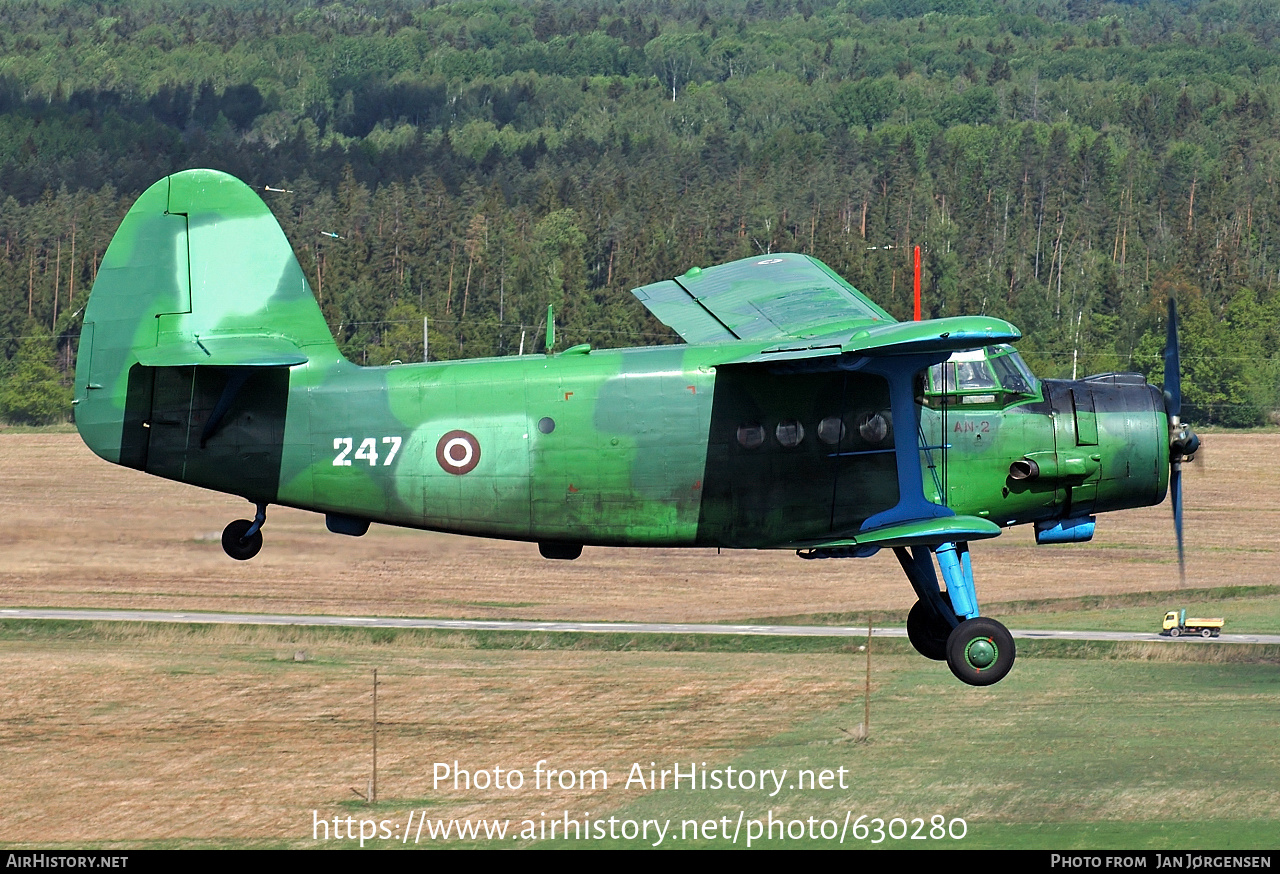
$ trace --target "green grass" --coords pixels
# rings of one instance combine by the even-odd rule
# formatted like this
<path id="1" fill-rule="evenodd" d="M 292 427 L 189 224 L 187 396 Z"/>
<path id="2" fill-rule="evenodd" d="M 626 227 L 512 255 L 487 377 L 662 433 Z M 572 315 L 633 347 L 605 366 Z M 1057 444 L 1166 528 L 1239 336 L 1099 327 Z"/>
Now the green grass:
<path id="1" fill-rule="evenodd" d="M 1235 598 L 1216 600 L 1169 597 L 1163 610 L 1156 606 L 1124 607 L 1086 611 L 1048 611 L 1035 615 L 1036 628 L 1070 630 L 1142 631 L 1159 632 L 1165 610 L 1179 610 L 1185 607 L 1189 617 L 1220 617 L 1226 620 L 1224 633 L 1247 634 L 1280 634 L 1280 594 L 1267 597 Z M 1029 628 L 1030 617 L 1019 616 L 1008 624 Z"/>
<path id="2" fill-rule="evenodd" d="M 1118 661 L 1086 662 L 1033 658 L 1020 661 L 1017 670 L 998 686 L 985 690 L 962 687 L 934 666 L 897 663 L 873 694 L 869 741 L 855 744 L 844 731 L 863 721 L 860 701 L 731 756 L 737 769 L 849 769 L 848 790 L 784 790 L 776 798 L 746 790 L 652 792 L 607 814 L 623 820 L 668 819 L 677 830 L 683 821 L 762 819 L 844 823 L 845 816 L 929 822 L 932 816 L 965 820 L 968 832 L 962 840 L 884 840 L 878 847 L 1044 849 L 1269 849 L 1280 832 L 1280 751 L 1274 741 L 1280 729 L 1280 676 L 1271 666 L 1160 664 Z M 836 847 L 837 841 L 805 839 L 753 842 L 763 848 Z M 667 841 L 672 848 L 733 846 L 730 840 Z M 846 839 L 848 848 L 872 848 L 873 834 L 862 842 Z M 585 846 L 591 842 L 569 840 L 551 846 Z M 641 840 L 595 844 L 645 846 Z"/>
<path id="3" fill-rule="evenodd" d="M 0 434 L 52 434 L 77 433 L 76 426 L 70 422 L 65 422 L 39 426 L 10 424 L 0 421 Z"/>
<path id="4" fill-rule="evenodd" d="M 1062 599 L 992 605 L 989 612 L 1000 617 L 1011 627 L 1040 629 L 1159 632 L 1165 611 L 1185 609 L 1191 617 L 1221 617 L 1226 619 L 1225 632 L 1241 634 L 1280 634 L 1280 586 L 1242 586 L 1219 589 L 1193 589 L 1094 597 L 1086 599 Z"/>

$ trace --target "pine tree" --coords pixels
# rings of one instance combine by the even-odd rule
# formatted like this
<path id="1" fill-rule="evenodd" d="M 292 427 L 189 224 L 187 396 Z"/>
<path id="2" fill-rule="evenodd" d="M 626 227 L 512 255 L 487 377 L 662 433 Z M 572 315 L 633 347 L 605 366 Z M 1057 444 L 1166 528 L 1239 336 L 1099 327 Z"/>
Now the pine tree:
<path id="1" fill-rule="evenodd" d="M 0 417 L 11 424 L 44 425 L 66 420 L 71 410 L 71 391 L 61 384 L 55 363 L 56 352 L 50 335 L 32 332 L 23 341 L 0 388 Z"/>

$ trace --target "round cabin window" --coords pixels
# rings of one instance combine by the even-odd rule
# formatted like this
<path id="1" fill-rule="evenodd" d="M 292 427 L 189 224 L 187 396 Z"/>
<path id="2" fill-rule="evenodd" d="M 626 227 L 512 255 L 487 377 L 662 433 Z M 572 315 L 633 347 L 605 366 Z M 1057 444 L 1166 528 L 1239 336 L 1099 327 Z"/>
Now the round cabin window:
<path id="1" fill-rule="evenodd" d="M 744 449 L 753 450 L 758 448 L 763 444 L 765 437 L 765 432 L 763 426 L 756 424 L 746 424 L 740 426 L 737 430 L 737 441 Z"/>
<path id="2" fill-rule="evenodd" d="M 846 431 L 842 418 L 837 416 L 830 416 L 820 420 L 817 430 L 817 436 L 823 443 L 833 446 L 839 444 L 845 435 Z"/>
<path id="3" fill-rule="evenodd" d="M 882 443 L 888 435 L 889 425 L 882 413 L 865 413 L 858 421 L 858 430 L 860 435 L 867 443 L 874 444 Z"/>
<path id="4" fill-rule="evenodd" d="M 796 420 L 782 420 L 775 429 L 776 440 L 785 448 L 795 448 L 804 440 L 805 432 L 802 424 Z"/>

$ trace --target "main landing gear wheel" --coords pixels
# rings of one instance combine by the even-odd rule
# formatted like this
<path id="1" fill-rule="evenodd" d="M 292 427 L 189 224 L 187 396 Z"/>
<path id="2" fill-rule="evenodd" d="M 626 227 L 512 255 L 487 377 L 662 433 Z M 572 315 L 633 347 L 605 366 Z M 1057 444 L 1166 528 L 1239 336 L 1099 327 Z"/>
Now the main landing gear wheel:
<path id="1" fill-rule="evenodd" d="M 917 601 L 910 610 L 907 619 L 907 634 L 912 645 L 922 656 L 937 661 L 947 660 L 947 646 L 952 627 L 940 617 L 923 601 Z"/>
<path id="2" fill-rule="evenodd" d="M 260 527 L 251 536 L 245 537 L 246 533 L 255 526 L 253 521 L 240 519 L 233 521 L 226 526 L 222 534 L 221 543 L 226 554 L 232 558 L 241 561 L 249 560 L 258 554 L 263 544 L 263 538 Z"/>
<path id="3" fill-rule="evenodd" d="M 954 675 L 963 682 L 975 686 L 985 686 L 994 684 L 1006 676 L 1012 667 L 1016 656 L 1014 641 L 1010 633 L 1000 622 L 984 617 L 976 617 L 963 622 L 951 632 L 947 645 L 947 663 Z"/>

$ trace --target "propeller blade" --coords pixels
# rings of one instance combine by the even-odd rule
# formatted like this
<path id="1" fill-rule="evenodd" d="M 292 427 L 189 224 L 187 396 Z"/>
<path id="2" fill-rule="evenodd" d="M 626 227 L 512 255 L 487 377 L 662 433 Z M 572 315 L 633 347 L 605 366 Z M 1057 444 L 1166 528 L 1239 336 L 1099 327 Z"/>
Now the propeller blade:
<path id="1" fill-rule="evenodd" d="M 1179 333 L 1176 303 L 1171 296 L 1168 301 L 1167 335 L 1164 353 L 1164 387 L 1163 391 L 1170 435 L 1170 459 L 1171 471 L 1169 485 L 1178 553 L 1180 585 L 1185 588 L 1186 574 L 1183 516 L 1182 461 L 1191 459 L 1200 445 L 1199 437 L 1185 424 L 1181 422 L 1181 404 L 1182 400 Z"/>
<path id="2" fill-rule="evenodd" d="M 1180 585 L 1185 588 L 1186 574 L 1183 525 L 1182 484 L 1182 466 L 1180 462 L 1176 462 L 1172 465 L 1170 481 L 1170 491 L 1178 553 L 1178 557 L 1180 576 Z"/>
<path id="3" fill-rule="evenodd" d="M 1181 417 L 1181 378 L 1177 313 L 1176 304 L 1172 296 L 1168 301 L 1167 337 L 1164 353 L 1164 393 L 1167 415 L 1174 418 Z"/>

